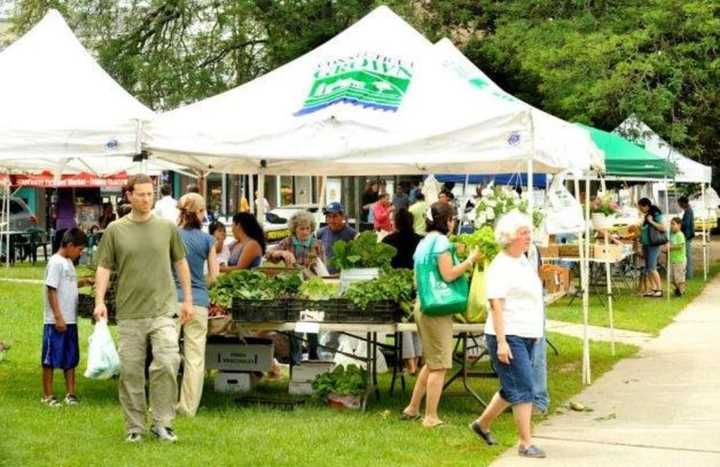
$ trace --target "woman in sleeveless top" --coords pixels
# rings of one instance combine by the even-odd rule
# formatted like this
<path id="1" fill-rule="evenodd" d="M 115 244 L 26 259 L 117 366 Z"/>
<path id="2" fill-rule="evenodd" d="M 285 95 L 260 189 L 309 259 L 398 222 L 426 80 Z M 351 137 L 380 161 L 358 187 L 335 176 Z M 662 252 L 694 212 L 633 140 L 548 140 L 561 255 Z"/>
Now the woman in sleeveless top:
<path id="1" fill-rule="evenodd" d="M 232 234 L 237 241 L 230 246 L 230 255 L 227 266 L 221 266 L 220 271 L 227 272 L 238 269 L 251 269 L 259 266 L 266 249 L 264 234 L 262 229 L 253 215 L 248 213 L 236 213 L 233 218 Z"/>

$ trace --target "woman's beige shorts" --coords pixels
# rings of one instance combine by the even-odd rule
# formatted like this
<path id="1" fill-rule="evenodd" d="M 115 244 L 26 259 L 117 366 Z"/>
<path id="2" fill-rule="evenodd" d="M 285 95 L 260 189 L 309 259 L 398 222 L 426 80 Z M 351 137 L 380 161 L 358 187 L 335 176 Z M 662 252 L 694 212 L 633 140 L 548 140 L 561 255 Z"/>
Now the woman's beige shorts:
<path id="1" fill-rule="evenodd" d="M 423 356 L 427 365 L 430 370 L 452 369 L 453 335 L 453 319 L 452 315 L 434 317 L 425 315 L 421 312 L 418 299 L 415 306 L 414 314 L 422 344 Z"/>

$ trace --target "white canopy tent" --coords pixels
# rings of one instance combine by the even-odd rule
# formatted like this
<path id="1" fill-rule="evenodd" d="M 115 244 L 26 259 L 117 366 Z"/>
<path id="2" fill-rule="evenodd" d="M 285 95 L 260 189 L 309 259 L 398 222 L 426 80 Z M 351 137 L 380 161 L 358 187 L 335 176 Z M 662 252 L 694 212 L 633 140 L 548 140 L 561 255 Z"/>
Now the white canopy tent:
<path id="1" fill-rule="evenodd" d="M 75 36 L 57 11 L 51 9 L 42 20 L 24 35 L 0 53 L 0 100 L 3 110 L 0 114 L 0 159 L 58 159 L 70 157 L 87 157 L 137 154 L 139 150 L 139 132 L 142 121 L 152 119 L 153 113 L 115 82 L 96 62 Z"/>
<path id="2" fill-rule="evenodd" d="M 311 52 L 249 83 L 209 99 L 160 115 L 145 128 L 144 145 L 154 156 L 208 170 L 254 173 L 263 168 L 263 173 L 305 175 L 421 174 L 431 172 L 492 173 L 526 171 L 530 162 L 535 170 L 553 173 L 568 167 L 570 161 L 555 153 L 545 152 L 535 147 L 535 130 L 531 113 L 524 104 L 500 101 L 494 94 L 471 92 L 469 84 L 444 68 L 431 44 L 423 36 L 386 7 L 379 7 L 345 31 Z"/>
<path id="3" fill-rule="evenodd" d="M 646 124 L 640 120 L 635 115 L 631 115 L 613 131 L 643 147 L 648 151 L 662 158 L 669 158 L 670 161 L 675 164 L 678 169 L 673 181 L 680 183 L 698 183 L 710 184 L 712 180 L 712 167 L 701 164 L 683 155 L 668 143 Z"/>
<path id="4" fill-rule="evenodd" d="M 479 92 L 488 93 L 494 96 L 498 105 L 510 104 L 522 106 L 531 112 L 534 128 L 535 148 L 539 153 L 553 154 L 558 158 L 566 161 L 570 170 L 577 175 L 581 174 L 590 164 L 595 171 L 602 173 L 604 169 L 604 160 L 602 152 L 598 149 L 587 132 L 573 124 L 538 109 L 516 98 L 503 90 L 472 62 L 447 38 L 443 38 L 434 45 L 444 66 L 475 87 Z"/>

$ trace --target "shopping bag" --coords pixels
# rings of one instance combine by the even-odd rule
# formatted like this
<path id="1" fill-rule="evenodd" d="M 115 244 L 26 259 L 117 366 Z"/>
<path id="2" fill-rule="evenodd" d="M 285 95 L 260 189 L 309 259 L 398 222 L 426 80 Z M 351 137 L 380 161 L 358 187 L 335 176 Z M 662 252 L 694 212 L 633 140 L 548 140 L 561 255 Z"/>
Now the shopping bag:
<path id="1" fill-rule="evenodd" d="M 543 209 L 545 229 L 547 233 L 551 235 L 565 233 L 576 233 L 585 231 L 585 224 L 581 205 L 565 187 L 565 179 L 568 172 L 563 172 L 553 177 Z"/>
<path id="2" fill-rule="evenodd" d="M 475 266 L 471 280 L 467 309 L 465 315 L 465 321 L 469 323 L 484 323 L 487 318 L 487 298 L 485 282 L 485 273 L 486 268 L 482 270 L 479 265 Z"/>
<path id="3" fill-rule="evenodd" d="M 429 254 L 422 260 L 415 263 L 415 273 L 417 288 L 417 292 L 421 307 L 421 311 L 428 316 L 439 316 L 450 315 L 463 312 L 467 309 L 469 286 L 467 279 L 464 274 L 452 282 L 445 282 L 440 273 L 438 267 L 437 256 L 433 254 L 435 241 L 429 248 Z M 453 263 L 457 264 L 458 260 L 453 250 Z"/>
<path id="4" fill-rule="evenodd" d="M 107 324 L 107 320 L 100 320 L 95 325 L 94 331 L 89 338 L 87 366 L 84 376 L 91 379 L 108 379 L 115 375 L 119 374 L 120 366 L 120 360 Z"/>

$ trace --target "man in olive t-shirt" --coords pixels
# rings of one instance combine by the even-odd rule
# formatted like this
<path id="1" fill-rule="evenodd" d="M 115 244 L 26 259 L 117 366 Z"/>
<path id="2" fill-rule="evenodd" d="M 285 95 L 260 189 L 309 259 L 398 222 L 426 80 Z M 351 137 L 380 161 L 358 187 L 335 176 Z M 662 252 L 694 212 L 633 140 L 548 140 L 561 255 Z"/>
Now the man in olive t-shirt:
<path id="1" fill-rule="evenodd" d="M 177 440 L 172 427 L 177 399 L 177 375 L 180 359 L 175 318 L 177 314 L 177 297 L 171 266 L 175 266 L 186 299 L 181 305 L 181 322 L 192 319 L 193 312 L 190 273 L 185 257 L 185 249 L 176 226 L 171 222 L 152 215 L 153 183 L 147 175 L 137 175 L 130 178 L 128 196 L 132 206 L 131 214 L 110 224 L 104 233 L 100 246 L 98 267 L 96 277 L 96 296 L 95 317 L 100 320 L 108 315 L 104 300 L 111 271 L 117 271 L 116 304 L 121 368 L 119 390 L 119 397 L 125 418 L 128 442 L 140 442 L 145 428 L 146 405 L 145 390 L 145 364 L 148 342 L 152 347 L 152 361 L 149 368 L 150 386 L 149 396 L 153 419 L 152 434 L 161 440 L 173 442 Z"/>

